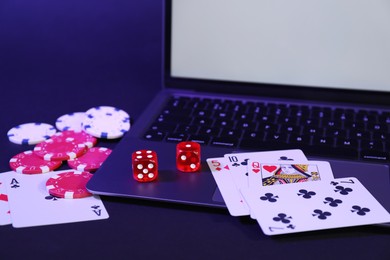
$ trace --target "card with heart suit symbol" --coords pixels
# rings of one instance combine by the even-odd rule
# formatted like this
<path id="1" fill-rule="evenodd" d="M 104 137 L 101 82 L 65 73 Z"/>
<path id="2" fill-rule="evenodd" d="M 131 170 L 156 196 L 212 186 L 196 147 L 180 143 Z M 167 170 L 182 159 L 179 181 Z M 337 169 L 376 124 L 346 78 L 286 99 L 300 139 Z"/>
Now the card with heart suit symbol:
<path id="1" fill-rule="evenodd" d="M 224 157 L 226 161 L 230 168 L 230 173 L 233 180 L 238 190 L 242 188 L 247 188 L 249 183 L 248 182 L 248 160 L 256 160 L 260 162 L 289 162 L 298 161 L 302 162 L 308 160 L 302 151 L 303 150 L 295 149 L 291 149 L 289 150 L 280 150 L 257 152 L 241 153 L 237 153 L 225 154 Z"/>
<path id="2" fill-rule="evenodd" d="M 332 180 L 334 178 L 332 170 L 329 162 L 323 161 L 294 161 L 262 162 L 252 159 L 248 159 L 248 187 L 257 189 L 265 186 L 269 186 L 293 183 L 298 183 L 312 181 Z"/>

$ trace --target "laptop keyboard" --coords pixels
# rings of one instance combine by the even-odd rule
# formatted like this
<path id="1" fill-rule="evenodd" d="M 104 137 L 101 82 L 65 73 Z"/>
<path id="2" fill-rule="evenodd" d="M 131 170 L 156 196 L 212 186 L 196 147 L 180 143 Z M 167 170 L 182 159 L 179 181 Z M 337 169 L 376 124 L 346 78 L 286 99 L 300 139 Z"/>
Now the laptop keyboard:
<path id="1" fill-rule="evenodd" d="M 389 161 L 390 141 L 389 127 L 390 123 L 390 112 L 384 112 L 317 106 L 288 105 L 277 103 L 247 102 L 232 100 L 208 99 L 209 98 L 172 97 L 150 128 L 144 135 L 144 139 L 156 141 L 177 142 L 189 140 L 198 142 L 205 145 L 228 147 L 237 149 L 252 150 L 302 149 L 306 155 L 315 156 L 336 157 L 345 159 L 370 160 L 384 162 Z"/>

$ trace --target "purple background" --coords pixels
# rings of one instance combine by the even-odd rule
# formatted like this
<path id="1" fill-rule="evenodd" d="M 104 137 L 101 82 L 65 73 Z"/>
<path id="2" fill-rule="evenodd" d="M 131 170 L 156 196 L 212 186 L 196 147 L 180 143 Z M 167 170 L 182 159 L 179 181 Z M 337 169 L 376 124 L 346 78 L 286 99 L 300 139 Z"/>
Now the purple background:
<path id="1" fill-rule="evenodd" d="M 159 89 L 161 82 L 162 1 L 154 0 L 133 1 L 129 0 L 69 0 L 65 1 L 33 0 L 1 0 L 0 8 L 0 172 L 9 171 L 8 161 L 13 155 L 34 147 L 17 145 L 9 142 L 6 134 L 9 129 L 21 123 L 34 122 L 44 122 L 53 124 L 58 117 L 66 113 L 84 111 L 94 106 L 109 105 L 125 109 L 136 120 L 148 101 Z M 256 222 L 247 218 L 233 218 L 224 210 L 211 209 L 110 197 L 102 198 L 111 217 L 107 220 L 18 229 L 7 226 L 0 226 L 0 259 L 19 259 L 34 256 L 44 259 L 94 259 L 149 259 L 153 258 L 196 259 L 209 258 L 228 259 L 306 259 L 310 257 L 324 259 L 347 257 L 351 259 L 387 259 L 390 255 L 390 230 L 374 227 L 363 227 L 296 234 L 277 237 L 264 236 Z M 115 147 L 116 142 L 100 142 L 99 146 Z"/>

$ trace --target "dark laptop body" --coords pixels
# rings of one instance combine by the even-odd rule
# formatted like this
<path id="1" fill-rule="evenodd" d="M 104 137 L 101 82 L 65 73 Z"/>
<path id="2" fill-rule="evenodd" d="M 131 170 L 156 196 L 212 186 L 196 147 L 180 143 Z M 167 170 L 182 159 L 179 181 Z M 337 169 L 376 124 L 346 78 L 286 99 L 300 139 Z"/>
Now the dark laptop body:
<path id="1" fill-rule="evenodd" d="M 276 82 L 265 83 L 256 81 L 245 80 L 245 75 L 230 79 L 228 67 L 226 74 L 206 75 L 204 71 L 196 71 L 198 67 L 208 66 L 206 60 L 204 65 L 194 64 L 194 73 L 185 71 L 187 62 L 179 61 L 183 50 L 183 39 L 176 40 L 182 31 L 193 32 L 193 39 L 186 39 L 201 46 L 209 40 L 196 38 L 200 35 L 196 30 L 197 20 L 208 19 L 209 28 L 216 28 L 224 18 L 218 18 L 222 11 L 222 17 L 232 14 L 232 18 L 240 18 L 240 12 L 244 12 L 250 18 L 250 9 L 234 9 L 236 1 L 228 1 L 219 7 L 206 1 L 166 1 L 165 2 L 164 68 L 163 87 L 140 117 L 135 119 L 135 123 L 102 166 L 94 175 L 86 187 L 93 193 L 104 195 L 136 198 L 214 207 L 226 207 L 206 163 L 206 158 L 223 157 L 226 153 L 245 151 L 257 151 L 301 148 L 309 159 L 330 161 L 335 177 L 357 177 L 389 211 L 390 209 L 390 179 L 388 167 L 389 159 L 387 141 L 383 136 L 381 152 L 366 153 L 360 152 L 350 157 L 345 147 L 328 146 L 322 150 L 318 146 L 293 143 L 255 143 L 253 147 L 241 146 L 239 141 L 233 145 L 213 142 L 212 138 L 201 145 L 202 171 L 194 173 L 185 173 L 177 171 L 175 159 L 176 145 L 180 138 L 170 138 L 165 134 L 158 140 L 146 137 L 167 103 L 172 102 L 172 97 L 198 98 L 196 100 L 210 100 L 217 98 L 233 104 L 239 103 L 264 104 L 268 109 L 278 103 L 281 107 L 314 107 L 360 111 L 376 111 L 381 117 L 390 112 L 390 77 L 387 82 L 374 82 L 372 89 L 368 80 L 357 90 L 344 85 L 338 88 L 327 85 L 312 85 L 305 81 L 303 85 L 295 83 L 287 84 L 287 76 L 280 85 Z M 157 181 L 146 183 L 139 183 L 132 178 L 131 154 L 138 149 L 151 149 L 158 153 L 159 173 Z M 182 18 L 190 11 L 195 15 L 194 22 Z M 239 22 L 227 19 L 230 23 L 219 28 L 230 30 L 231 26 Z M 207 10 L 214 12 L 215 18 L 206 18 Z M 329 30 L 336 29 L 337 24 L 329 24 Z M 232 31 L 232 40 L 241 36 Z M 184 139 L 191 140 L 191 135 L 185 135 Z M 195 14 L 200 10 L 206 10 L 206 13 Z M 205 59 L 211 53 L 207 52 L 203 54 Z M 335 78 L 334 83 L 344 82 Z M 241 66 L 237 66 L 236 70 L 245 69 Z M 241 5 L 250 5 L 245 0 Z M 385 134 L 389 133 L 389 129 L 385 128 Z M 182 48 L 178 54 L 177 47 Z M 190 25 L 195 27 L 181 28 Z M 274 6 L 266 6 L 273 10 Z M 186 51 L 191 52 L 191 46 Z M 273 22 L 283 19 L 280 17 Z M 191 59 L 191 55 L 185 58 Z M 269 25 L 271 31 L 273 26 Z"/>

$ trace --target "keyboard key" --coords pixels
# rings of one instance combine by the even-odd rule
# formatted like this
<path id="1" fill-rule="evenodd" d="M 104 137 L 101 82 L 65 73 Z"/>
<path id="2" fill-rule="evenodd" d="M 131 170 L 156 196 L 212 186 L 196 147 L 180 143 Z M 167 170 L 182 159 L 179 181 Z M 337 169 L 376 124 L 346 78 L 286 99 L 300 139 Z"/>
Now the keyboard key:
<path id="1" fill-rule="evenodd" d="M 202 126 L 210 126 L 212 125 L 214 120 L 212 119 L 207 118 L 203 118 L 197 117 L 198 118 L 194 118 L 194 120 L 192 122 L 193 125 Z"/>
<path id="2" fill-rule="evenodd" d="M 165 135 L 165 133 L 158 131 L 149 131 L 144 134 L 144 139 L 152 141 L 160 141 L 164 139 Z"/>
<path id="3" fill-rule="evenodd" d="M 255 141 L 263 141 L 263 140 L 265 133 L 262 131 L 245 131 L 243 135 L 243 141 L 246 141 L 250 143 L 250 142 Z"/>
<path id="4" fill-rule="evenodd" d="M 387 124 L 375 123 L 367 123 L 367 129 L 368 131 L 383 132 L 387 132 L 388 130 L 388 126 Z"/>
<path id="5" fill-rule="evenodd" d="M 373 135 L 373 139 L 376 140 L 390 140 L 390 134 L 381 132 L 374 132 Z"/>
<path id="6" fill-rule="evenodd" d="M 253 121 L 254 115 L 253 113 L 236 113 L 233 118 L 233 120 L 244 120 Z"/>
<path id="7" fill-rule="evenodd" d="M 259 122 L 261 124 L 265 123 L 269 123 L 273 124 L 274 123 L 276 119 L 275 116 L 269 115 L 258 115 L 255 117 L 255 121 Z"/>
<path id="8" fill-rule="evenodd" d="M 330 108 L 324 107 L 313 107 L 311 117 L 314 118 L 326 119 L 330 119 L 332 114 L 332 110 Z"/>
<path id="9" fill-rule="evenodd" d="M 220 128 L 218 127 L 213 127 L 201 126 L 199 130 L 198 134 L 203 135 L 213 136 L 217 136 L 219 134 L 220 130 Z"/>
<path id="10" fill-rule="evenodd" d="M 311 137 L 307 135 L 291 134 L 290 137 L 289 143 L 296 145 L 303 145 L 305 146 L 310 145 L 311 141 Z"/>
<path id="11" fill-rule="evenodd" d="M 226 128 L 224 127 L 229 128 L 233 128 L 234 126 L 234 121 L 226 119 L 217 119 L 214 123 L 214 125 L 215 127 Z"/>
<path id="12" fill-rule="evenodd" d="M 372 111 L 359 111 L 355 117 L 358 122 L 364 122 L 375 123 L 377 120 L 377 116 L 378 116 L 376 112 Z"/>
<path id="13" fill-rule="evenodd" d="M 344 123 L 344 127 L 348 129 L 352 129 L 362 131 L 365 129 L 365 124 L 362 122 L 348 121 Z"/>
<path id="14" fill-rule="evenodd" d="M 303 134 L 308 135 L 312 135 L 323 136 L 324 130 L 324 129 L 316 127 L 305 127 L 303 130 Z"/>
<path id="15" fill-rule="evenodd" d="M 270 132 L 268 133 L 267 133 L 265 141 L 268 141 L 282 143 L 287 143 L 287 134 L 285 133 L 278 133 Z"/>
<path id="16" fill-rule="evenodd" d="M 232 112 L 228 112 L 222 111 L 223 112 L 218 112 L 213 115 L 213 118 L 223 119 L 226 120 L 230 120 L 232 118 L 233 114 Z"/>
<path id="17" fill-rule="evenodd" d="M 314 136 L 313 139 L 313 143 L 312 141 L 313 146 L 322 147 L 333 147 L 333 145 L 334 139 L 331 137 L 326 137 Z"/>
<path id="18" fill-rule="evenodd" d="M 191 135 L 188 139 L 189 141 L 193 141 L 201 144 L 206 145 L 209 143 L 210 137 L 205 135 Z"/>
<path id="19" fill-rule="evenodd" d="M 171 115 L 160 116 L 156 121 L 159 123 L 165 123 L 170 124 L 175 123 L 179 123 L 179 122 L 183 124 L 190 124 L 192 120 L 192 118 L 187 115 L 185 116 L 180 115 L 180 116 L 173 115 L 169 114 Z"/>
<path id="20" fill-rule="evenodd" d="M 209 118 L 211 114 L 205 109 L 197 109 L 193 111 L 192 116 L 194 116 L 198 118 Z"/>
<path id="21" fill-rule="evenodd" d="M 365 150 L 372 150 L 383 151 L 383 145 L 382 141 L 372 140 L 362 140 L 361 143 L 361 148 Z"/>
<path id="22" fill-rule="evenodd" d="M 313 127 L 318 128 L 319 126 L 319 121 L 320 123 L 319 119 L 315 118 L 302 118 L 300 122 L 300 125 L 302 125 L 306 127 Z"/>
<path id="23" fill-rule="evenodd" d="M 323 120 L 322 123 L 322 127 L 330 129 L 328 128 L 341 128 L 341 123 L 340 121 L 332 120 Z"/>
<path id="24" fill-rule="evenodd" d="M 280 132 L 287 133 L 299 133 L 301 128 L 300 126 L 292 125 L 288 124 L 286 125 L 282 125 L 280 129 Z"/>
<path id="25" fill-rule="evenodd" d="M 299 125 L 297 124 L 298 120 L 296 117 L 290 116 L 281 116 L 283 117 L 278 117 L 277 119 L 277 123 L 280 124 L 284 124 Z"/>
<path id="26" fill-rule="evenodd" d="M 256 123 L 254 122 L 249 121 L 245 120 L 241 120 L 237 122 L 236 128 L 239 129 L 250 129 L 252 130 L 256 128 Z"/>
<path id="27" fill-rule="evenodd" d="M 367 160 L 381 162 L 386 162 L 390 161 L 390 156 L 388 152 L 379 151 L 375 150 L 362 150 L 361 153 L 361 157 L 363 160 Z"/>
<path id="28" fill-rule="evenodd" d="M 371 135 L 371 133 L 367 131 L 363 130 L 355 129 L 353 130 L 351 130 L 349 136 L 351 137 L 349 138 L 356 139 L 370 139 Z"/>
<path id="29" fill-rule="evenodd" d="M 154 123 L 150 128 L 150 130 L 154 131 L 167 132 L 173 132 L 176 128 L 176 124 L 164 123 L 166 122 L 161 123 L 157 122 L 158 123 Z"/>
<path id="30" fill-rule="evenodd" d="M 181 97 L 172 97 L 168 102 L 166 105 L 166 108 L 173 108 L 171 107 L 178 108 L 183 108 L 188 100 L 190 100 L 189 98 Z"/>
<path id="31" fill-rule="evenodd" d="M 385 112 L 381 114 L 378 119 L 379 123 L 388 124 L 390 124 L 390 114 L 389 112 Z"/>
<path id="32" fill-rule="evenodd" d="M 352 121 L 354 118 L 354 110 L 350 109 L 335 109 L 334 115 L 334 119 L 344 121 Z"/>
<path id="33" fill-rule="evenodd" d="M 213 141 L 212 139 L 211 144 L 217 146 L 232 147 L 236 147 L 237 145 L 237 139 L 235 138 L 219 137 L 215 137 L 217 138 L 213 138 Z"/>
<path id="34" fill-rule="evenodd" d="M 263 132 L 276 132 L 278 129 L 278 125 L 274 124 L 262 123 L 258 125 L 258 131 Z"/>
<path id="35" fill-rule="evenodd" d="M 187 139 L 187 135 L 185 134 L 169 134 L 166 136 L 166 140 L 170 142 L 179 142 L 186 141 Z"/>
<path id="36" fill-rule="evenodd" d="M 336 140 L 336 144 L 337 148 L 351 148 L 356 150 L 358 147 L 358 142 L 354 139 L 353 139 L 340 138 Z"/>
<path id="37" fill-rule="evenodd" d="M 220 137 L 239 138 L 240 138 L 243 131 L 244 130 L 238 129 L 222 129 L 221 134 L 220 132 Z"/>
<path id="38" fill-rule="evenodd" d="M 347 138 L 347 134 L 346 130 L 341 129 L 337 128 L 330 128 L 325 130 L 326 134 L 325 135 L 329 137 Z"/>
<path id="39" fill-rule="evenodd" d="M 183 133 L 184 134 L 195 134 L 197 131 L 199 127 L 195 125 L 185 125 L 182 124 L 178 125 L 175 131 L 175 133 L 179 134 Z M 172 130 L 171 132 L 173 132 Z"/>

